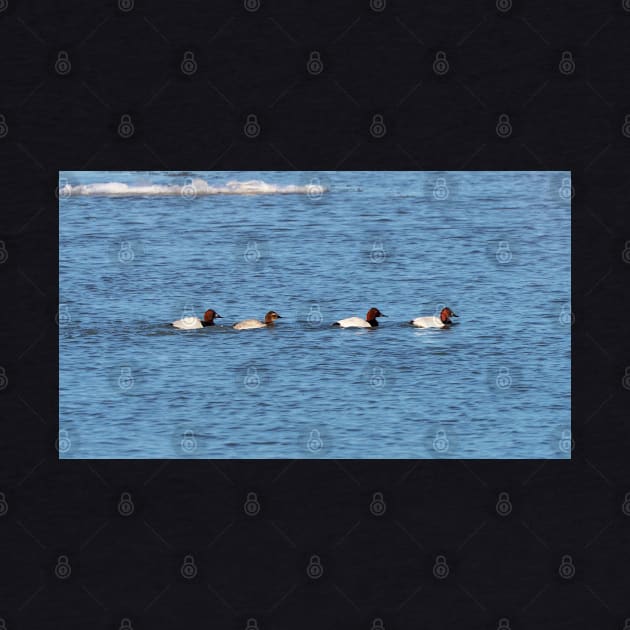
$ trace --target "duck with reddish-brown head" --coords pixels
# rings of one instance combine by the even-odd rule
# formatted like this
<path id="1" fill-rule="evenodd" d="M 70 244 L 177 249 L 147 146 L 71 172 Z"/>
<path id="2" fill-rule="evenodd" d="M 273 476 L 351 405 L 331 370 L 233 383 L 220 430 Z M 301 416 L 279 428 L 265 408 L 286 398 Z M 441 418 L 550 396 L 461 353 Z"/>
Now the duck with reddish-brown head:
<path id="1" fill-rule="evenodd" d="M 421 328 L 446 328 L 453 324 L 451 317 L 459 317 L 450 308 L 445 307 L 441 309 L 440 316 L 430 316 L 418 317 L 408 322 L 412 325 Z"/>
<path id="2" fill-rule="evenodd" d="M 234 329 L 238 330 L 255 329 L 260 328 L 273 327 L 276 320 L 282 317 L 274 311 L 268 311 L 265 316 L 264 321 L 261 321 L 253 319 L 244 320 L 237 323 L 233 325 Z"/>
<path id="3" fill-rule="evenodd" d="M 368 310 L 365 320 L 355 316 L 339 320 L 331 325 L 346 328 L 371 328 L 378 327 L 377 317 L 386 317 L 386 315 L 382 314 L 378 308 L 373 307 Z"/>
<path id="4" fill-rule="evenodd" d="M 223 318 L 217 312 L 212 309 L 207 309 L 204 314 L 203 320 L 193 316 L 189 316 L 172 322 L 172 326 L 179 329 L 196 329 L 214 325 L 214 318 Z"/>

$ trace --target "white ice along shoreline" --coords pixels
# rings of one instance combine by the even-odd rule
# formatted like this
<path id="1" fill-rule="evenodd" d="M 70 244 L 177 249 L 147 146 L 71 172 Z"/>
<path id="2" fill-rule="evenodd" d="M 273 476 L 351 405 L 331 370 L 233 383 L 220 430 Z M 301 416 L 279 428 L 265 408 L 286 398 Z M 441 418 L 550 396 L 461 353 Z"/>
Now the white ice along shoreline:
<path id="1" fill-rule="evenodd" d="M 71 185 L 67 183 L 59 188 L 59 197 L 82 196 L 181 196 L 189 198 L 197 196 L 210 195 L 246 195 L 269 194 L 305 194 L 318 197 L 329 190 L 314 179 L 311 183 L 304 185 L 281 185 L 267 183 L 261 180 L 237 181 L 229 181 L 223 186 L 210 185 L 202 179 L 188 179 L 184 185 L 164 185 L 160 184 L 132 185 L 120 182 L 97 183 L 80 185 Z"/>

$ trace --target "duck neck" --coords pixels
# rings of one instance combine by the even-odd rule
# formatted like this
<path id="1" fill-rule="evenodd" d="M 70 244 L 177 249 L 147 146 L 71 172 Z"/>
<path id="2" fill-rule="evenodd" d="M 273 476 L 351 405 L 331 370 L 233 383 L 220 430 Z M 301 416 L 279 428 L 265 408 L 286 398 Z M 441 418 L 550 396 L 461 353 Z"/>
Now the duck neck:
<path id="1" fill-rule="evenodd" d="M 214 325 L 214 321 L 213 320 L 209 320 L 209 321 L 204 320 L 201 322 L 203 327 L 212 326 Z"/>
<path id="2" fill-rule="evenodd" d="M 378 327 L 378 322 L 375 316 L 373 318 L 366 320 L 372 327 Z"/>

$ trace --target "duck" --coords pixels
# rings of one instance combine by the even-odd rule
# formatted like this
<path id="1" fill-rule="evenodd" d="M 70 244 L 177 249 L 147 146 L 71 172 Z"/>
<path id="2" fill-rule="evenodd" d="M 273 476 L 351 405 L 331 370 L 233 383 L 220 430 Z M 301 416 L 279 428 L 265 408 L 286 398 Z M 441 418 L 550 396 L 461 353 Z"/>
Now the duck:
<path id="1" fill-rule="evenodd" d="M 270 311 L 265 314 L 264 321 L 253 319 L 244 320 L 234 324 L 232 327 L 237 330 L 256 329 L 258 328 L 273 327 L 275 319 L 276 320 L 282 317 L 274 311 Z"/>
<path id="2" fill-rule="evenodd" d="M 213 320 L 216 318 L 222 318 L 222 316 L 212 309 L 207 309 L 204 314 L 203 320 L 193 316 L 189 316 L 175 321 L 171 324 L 174 328 L 181 329 L 197 329 L 215 325 Z"/>
<path id="3" fill-rule="evenodd" d="M 450 308 L 446 307 L 441 310 L 439 317 L 435 316 L 430 316 L 418 317 L 408 322 L 410 324 L 416 327 L 425 328 L 445 328 L 449 326 L 453 323 L 450 318 L 453 317 L 459 317 Z"/>
<path id="4" fill-rule="evenodd" d="M 356 316 L 343 319 L 331 324 L 334 326 L 338 326 L 344 328 L 371 328 L 378 327 L 377 317 L 387 317 L 380 312 L 378 308 L 373 307 L 368 310 L 365 320 Z"/>

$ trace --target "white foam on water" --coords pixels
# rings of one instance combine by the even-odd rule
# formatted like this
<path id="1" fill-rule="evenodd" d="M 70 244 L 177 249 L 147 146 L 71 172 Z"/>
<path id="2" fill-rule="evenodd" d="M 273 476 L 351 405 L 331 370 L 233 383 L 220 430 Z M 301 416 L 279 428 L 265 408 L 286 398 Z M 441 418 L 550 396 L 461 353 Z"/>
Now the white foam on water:
<path id="1" fill-rule="evenodd" d="M 74 185 L 66 184 L 58 189 L 61 197 L 78 196 L 181 196 L 187 197 L 207 195 L 297 194 L 320 195 L 329 190 L 324 186 L 317 183 L 312 183 L 304 185 L 281 185 L 268 183 L 261 180 L 235 181 L 229 181 L 223 186 L 211 185 L 201 179 L 188 179 L 184 185 L 164 185 L 160 184 L 138 185 L 131 185 L 120 182 L 97 183 L 80 185 Z"/>

